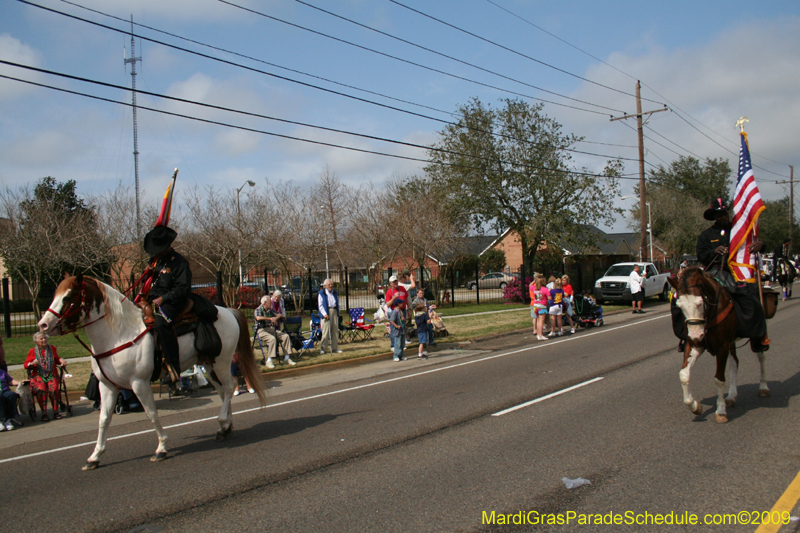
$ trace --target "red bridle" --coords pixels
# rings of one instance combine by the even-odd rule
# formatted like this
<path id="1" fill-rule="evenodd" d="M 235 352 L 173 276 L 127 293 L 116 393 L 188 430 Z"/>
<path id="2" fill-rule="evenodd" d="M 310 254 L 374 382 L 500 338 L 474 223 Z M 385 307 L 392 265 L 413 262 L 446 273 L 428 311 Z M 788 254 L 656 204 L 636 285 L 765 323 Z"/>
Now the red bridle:
<path id="1" fill-rule="evenodd" d="M 80 283 L 77 287 L 70 287 L 77 289 L 77 297 L 72 300 L 66 310 L 61 314 L 50 308 L 46 309 L 58 318 L 57 324 L 62 333 L 73 333 L 78 342 L 86 348 L 90 355 L 97 360 L 98 367 L 105 378 L 117 388 L 122 389 L 115 382 L 108 377 L 100 364 L 99 360 L 103 358 L 108 357 L 126 349 L 134 345 L 152 329 L 150 325 L 132 340 L 105 352 L 99 354 L 95 354 L 90 347 L 86 345 L 78 335 L 77 330 L 88 326 L 104 318 L 105 314 L 101 315 L 92 321 L 80 324 L 83 317 L 88 315 L 91 310 L 91 303 L 87 299 L 87 293 L 86 282 L 82 279 Z M 66 324 L 70 329 L 63 328 L 61 324 Z M 127 298 L 123 294 L 122 302 Z M 78 317 L 74 321 L 73 317 Z"/>

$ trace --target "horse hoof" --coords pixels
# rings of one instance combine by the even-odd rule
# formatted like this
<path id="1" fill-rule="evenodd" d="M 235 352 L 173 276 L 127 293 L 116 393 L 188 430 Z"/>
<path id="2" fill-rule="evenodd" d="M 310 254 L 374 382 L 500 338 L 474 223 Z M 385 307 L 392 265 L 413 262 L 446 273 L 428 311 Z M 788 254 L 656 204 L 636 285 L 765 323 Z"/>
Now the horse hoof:
<path id="1" fill-rule="evenodd" d="M 221 429 L 217 431 L 215 436 L 215 440 L 219 441 L 224 440 L 232 434 L 233 428 L 233 424 L 232 424 L 226 429 Z"/>
<path id="2" fill-rule="evenodd" d="M 767 389 L 763 389 L 759 390 L 758 396 L 762 398 L 769 398 L 770 396 L 770 391 Z"/>
<path id="3" fill-rule="evenodd" d="M 724 415 L 721 415 L 717 414 L 715 418 L 715 421 L 718 423 L 727 423 L 728 421 L 728 417 Z"/>
<path id="4" fill-rule="evenodd" d="M 703 413 L 703 409 L 701 404 L 698 402 L 694 402 L 693 404 L 693 408 L 691 408 L 691 412 L 695 415 L 699 416 Z"/>
<path id="5" fill-rule="evenodd" d="M 735 400 L 727 399 L 725 401 L 726 407 L 730 408 L 735 406 L 736 403 Z"/>
<path id="6" fill-rule="evenodd" d="M 167 456 L 167 452 L 159 452 L 150 458 L 151 462 L 159 462 L 164 460 Z"/>
<path id="7" fill-rule="evenodd" d="M 98 468 L 99 464 L 99 462 L 95 461 L 87 461 L 87 463 L 82 467 L 82 471 L 90 471 Z"/>

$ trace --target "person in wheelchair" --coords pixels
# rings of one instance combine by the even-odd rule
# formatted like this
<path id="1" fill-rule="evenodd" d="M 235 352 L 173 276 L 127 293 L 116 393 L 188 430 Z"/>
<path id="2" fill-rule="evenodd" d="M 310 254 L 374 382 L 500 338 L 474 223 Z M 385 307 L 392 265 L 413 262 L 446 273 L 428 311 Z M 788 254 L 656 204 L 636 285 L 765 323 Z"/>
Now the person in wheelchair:
<path id="1" fill-rule="evenodd" d="M 30 350 L 24 366 L 29 372 L 31 393 L 36 397 L 42 412 L 41 422 L 50 421 L 47 415 L 46 400 L 49 395 L 53 409 L 53 418 L 57 420 L 62 418 L 58 408 L 57 398 L 60 385 L 60 381 L 57 365 L 66 369 L 66 362 L 58 356 L 56 348 L 48 343 L 49 336 L 42 332 L 38 332 L 33 335 L 35 347 Z"/>

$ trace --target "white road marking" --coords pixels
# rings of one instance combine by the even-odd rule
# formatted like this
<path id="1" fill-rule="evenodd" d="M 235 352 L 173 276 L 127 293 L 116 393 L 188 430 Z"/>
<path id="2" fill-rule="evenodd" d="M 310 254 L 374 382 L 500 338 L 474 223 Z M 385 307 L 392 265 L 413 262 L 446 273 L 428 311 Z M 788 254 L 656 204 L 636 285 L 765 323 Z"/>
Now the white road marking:
<path id="1" fill-rule="evenodd" d="M 565 393 L 604 379 L 603 377 L 598 377 L 575 385 L 550 394 L 518 405 L 490 415 L 497 417 L 540 402 L 560 395 Z"/>
<path id="2" fill-rule="evenodd" d="M 235 412 L 234 415 L 246 413 L 263 409 L 273 408 L 367 388 L 421 376 L 433 373 L 491 360 L 528 351 L 532 351 L 552 345 L 570 342 L 591 336 L 603 334 L 638 325 L 670 316 L 666 314 L 634 322 L 581 335 L 562 338 L 550 342 L 537 344 L 520 349 L 471 360 L 437 368 L 366 384 L 276 403 L 263 407 L 256 407 Z M 96 444 L 96 440 L 82 443 L 18 456 L 0 460 L 1 464 Z M 164 426 L 164 430 L 184 426 L 218 419 L 217 415 L 170 425 Z M 127 438 L 153 432 L 154 429 L 140 431 L 108 438 L 109 441 Z M 565 389 L 561 393 L 571 389 Z"/>

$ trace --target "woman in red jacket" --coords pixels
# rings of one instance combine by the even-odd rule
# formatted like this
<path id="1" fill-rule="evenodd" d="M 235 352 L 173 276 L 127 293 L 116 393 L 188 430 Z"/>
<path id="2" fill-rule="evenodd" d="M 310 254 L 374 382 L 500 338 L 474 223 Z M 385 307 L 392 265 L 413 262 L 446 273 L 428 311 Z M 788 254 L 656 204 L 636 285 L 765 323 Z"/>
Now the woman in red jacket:
<path id="1" fill-rule="evenodd" d="M 58 356 L 56 348 L 48 344 L 48 337 L 45 333 L 37 332 L 33 337 L 36 346 L 29 351 L 24 367 L 30 371 L 30 385 L 31 391 L 36 397 L 42 412 L 41 421 L 46 422 L 50 420 L 47 415 L 46 402 L 48 394 L 51 400 L 55 420 L 63 418 L 58 412 L 57 393 L 60 383 L 56 365 L 66 368 L 66 362 Z"/>

